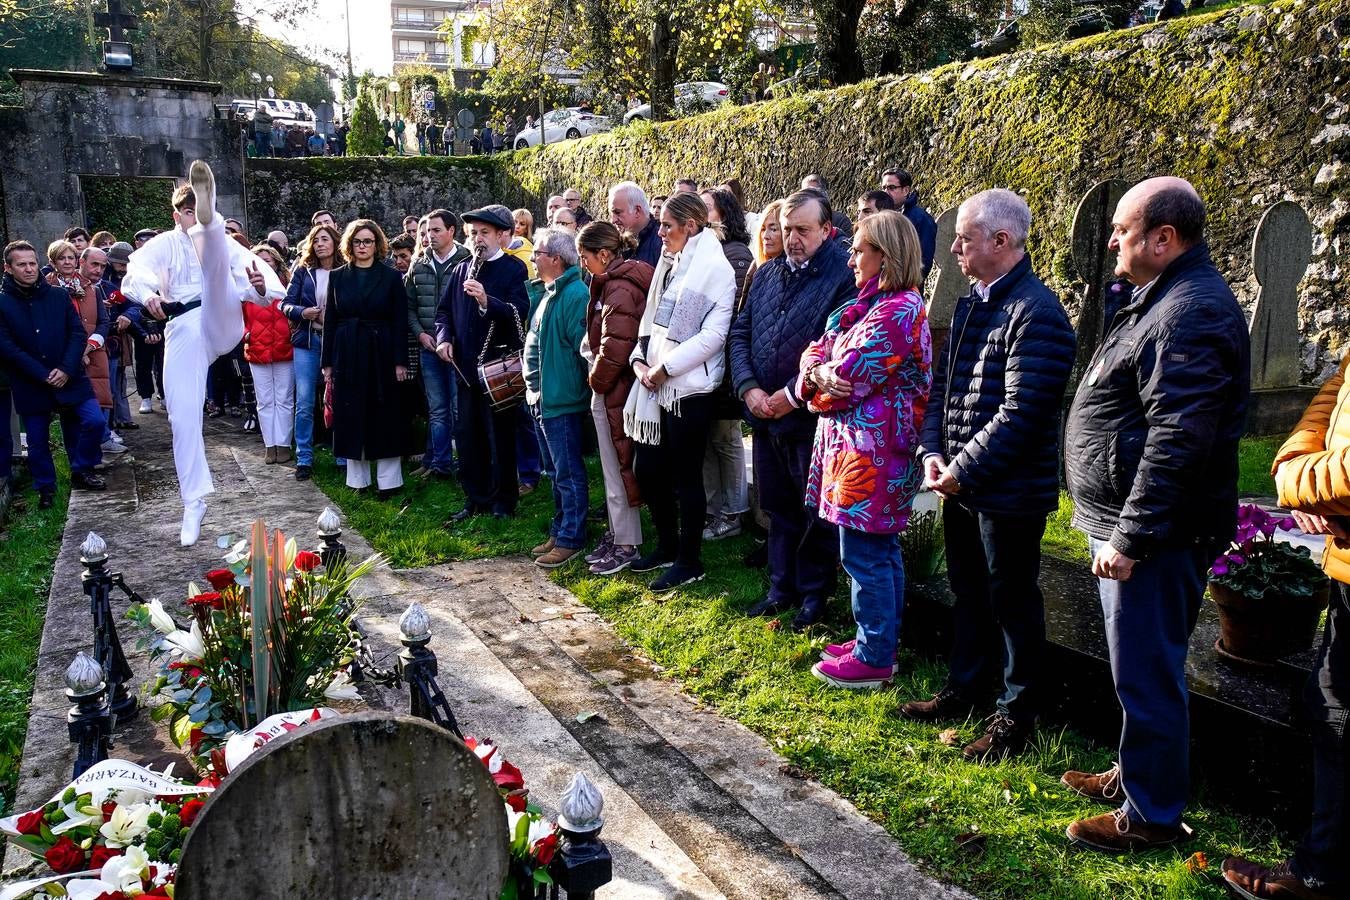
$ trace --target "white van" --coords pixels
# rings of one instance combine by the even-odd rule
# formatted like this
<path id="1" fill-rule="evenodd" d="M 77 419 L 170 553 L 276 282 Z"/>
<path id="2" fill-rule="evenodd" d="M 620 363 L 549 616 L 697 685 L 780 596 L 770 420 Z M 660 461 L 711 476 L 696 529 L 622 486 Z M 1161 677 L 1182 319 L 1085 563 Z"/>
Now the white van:
<path id="1" fill-rule="evenodd" d="M 315 117 L 308 104 L 279 98 L 260 97 L 257 102 L 258 106 L 266 108 L 275 122 L 290 125 L 296 124 L 313 127 L 315 123 Z M 236 117 L 251 120 L 255 109 L 253 99 L 238 99 L 231 102 L 231 109 Z"/>

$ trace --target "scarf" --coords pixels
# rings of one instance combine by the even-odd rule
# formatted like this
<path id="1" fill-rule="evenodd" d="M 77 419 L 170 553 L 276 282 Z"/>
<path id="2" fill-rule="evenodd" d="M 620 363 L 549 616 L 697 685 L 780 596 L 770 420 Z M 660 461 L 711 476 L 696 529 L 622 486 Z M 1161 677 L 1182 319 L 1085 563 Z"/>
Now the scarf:
<path id="1" fill-rule="evenodd" d="M 646 338 L 645 362 L 653 369 L 659 368 L 673 349 L 699 332 L 730 272 L 730 268 L 716 234 L 707 228 L 689 239 L 684 248 L 673 257 L 662 255 L 654 274 L 638 332 L 639 344 Z M 636 441 L 650 445 L 660 444 L 660 412 L 663 408 L 678 416 L 680 400 L 686 392 L 671 377 L 654 393 L 639 381 L 634 384 L 624 409 L 624 431 Z"/>

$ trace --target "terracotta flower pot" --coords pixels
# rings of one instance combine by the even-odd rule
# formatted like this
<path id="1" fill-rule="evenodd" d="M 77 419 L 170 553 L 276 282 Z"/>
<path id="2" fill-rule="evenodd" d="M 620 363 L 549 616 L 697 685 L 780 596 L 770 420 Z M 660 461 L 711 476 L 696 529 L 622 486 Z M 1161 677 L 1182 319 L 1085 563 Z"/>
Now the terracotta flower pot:
<path id="1" fill-rule="evenodd" d="M 1216 649 L 1228 658 L 1260 665 L 1273 665 L 1279 658 L 1311 648 L 1315 636 L 1321 612 L 1326 608 L 1329 598 L 1329 584 L 1325 584 L 1309 598 L 1274 598 L 1252 599 L 1225 586 L 1210 582 L 1209 592 L 1219 611 L 1220 633 Z"/>

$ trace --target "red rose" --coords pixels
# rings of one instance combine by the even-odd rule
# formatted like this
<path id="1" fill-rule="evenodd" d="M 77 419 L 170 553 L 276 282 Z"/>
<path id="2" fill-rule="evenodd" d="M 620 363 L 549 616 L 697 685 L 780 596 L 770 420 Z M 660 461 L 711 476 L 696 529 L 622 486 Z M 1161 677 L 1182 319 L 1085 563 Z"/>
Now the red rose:
<path id="1" fill-rule="evenodd" d="M 559 840 L 557 832 L 553 832 L 546 837 L 536 842 L 533 849 L 533 854 L 541 866 L 546 866 L 550 863 L 556 852 Z"/>
<path id="2" fill-rule="evenodd" d="M 522 792 L 511 792 L 505 796 L 505 801 L 510 808 L 517 813 L 521 813 L 525 812 L 527 805 L 527 798 Z"/>
<path id="3" fill-rule="evenodd" d="M 43 811 L 39 809 L 20 816 L 17 825 L 18 830 L 21 834 L 30 835 L 40 834 L 43 817 Z"/>
<path id="4" fill-rule="evenodd" d="M 89 861 L 88 868 L 96 871 L 101 869 L 107 861 L 123 854 L 123 849 L 116 849 L 103 845 L 98 845 L 93 848 Z"/>
<path id="5" fill-rule="evenodd" d="M 216 591 L 222 591 L 227 587 L 235 583 L 235 575 L 231 570 L 222 568 L 207 572 L 205 576 L 208 581 Z"/>
<path id="6" fill-rule="evenodd" d="M 509 761 L 503 760 L 500 769 L 492 775 L 495 783 L 500 789 L 508 791 L 518 790 L 524 787 L 523 773 Z"/>
<path id="7" fill-rule="evenodd" d="M 220 593 L 212 591 L 199 594 L 191 598 L 187 601 L 190 606 L 208 606 L 213 609 L 223 609 L 223 600 Z"/>
<path id="8" fill-rule="evenodd" d="M 197 753 L 197 748 L 203 737 L 203 730 L 199 727 L 195 727 L 190 730 L 188 738 L 188 744 L 193 753 Z"/>
<path id="9" fill-rule="evenodd" d="M 117 803 L 111 800 L 103 803 L 101 808 L 103 816 L 105 822 L 110 821 L 113 813 L 117 807 Z"/>
<path id="10" fill-rule="evenodd" d="M 57 874 L 64 874 L 81 870 L 85 863 L 85 854 L 78 845 L 67 836 L 62 835 L 57 842 L 45 852 L 44 857 L 50 868 Z"/>
<path id="11" fill-rule="evenodd" d="M 305 550 L 298 553 L 295 559 L 295 568 L 299 571 L 304 572 L 308 572 L 314 569 L 320 565 L 322 561 L 320 555 L 314 552 Z"/>
<path id="12" fill-rule="evenodd" d="M 200 812 L 204 805 L 204 801 L 198 798 L 194 798 L 186 801 L 182 806 L 179 813 L 180 819 L 183 826 L 191 826 Z"/>

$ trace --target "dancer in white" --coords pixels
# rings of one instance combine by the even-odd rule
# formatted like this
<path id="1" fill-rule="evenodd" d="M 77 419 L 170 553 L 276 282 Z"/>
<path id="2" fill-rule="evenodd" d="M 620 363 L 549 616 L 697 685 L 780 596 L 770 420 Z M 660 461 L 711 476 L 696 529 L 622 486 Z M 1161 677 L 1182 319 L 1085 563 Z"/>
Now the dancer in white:
<path id="1" fill-rule="evenodd" d="M 150 240 L 131 255 L 122 285 L 122 294 L 141 304 L 156 318 L 170 320 L 166 328 L 164 375 L 165 402 L 172 430 L 175 464 L 185 509 L 179 538 L 184 547 L 196 543 L 206 511 L 205 497 L 214 491 L 204 447 L 202 423 L 208 368 L 217 358 L 233 350 L 243 337 L 244 329 L 241 301 L 268 305 L 286 293 L 272 267 L 227 236 L 222 218 L 215 210 L 215 182 L 209 166 L 200 160 L 192 162 L 189 184 L 175 190 L 173 215 L 177 227 Z"/>

